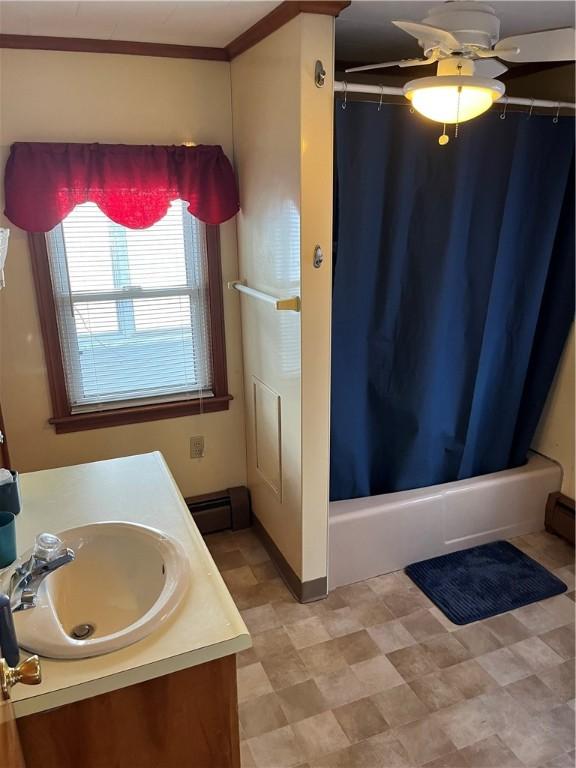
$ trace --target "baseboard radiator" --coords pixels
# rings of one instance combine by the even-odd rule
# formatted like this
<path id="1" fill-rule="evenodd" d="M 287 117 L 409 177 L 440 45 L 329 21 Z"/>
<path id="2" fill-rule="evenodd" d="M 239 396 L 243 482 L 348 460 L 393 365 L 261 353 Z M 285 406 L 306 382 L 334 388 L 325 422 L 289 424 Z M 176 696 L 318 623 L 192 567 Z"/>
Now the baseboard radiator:
<path id="1" fill-rule="evenodd" d="M 207 494 L 186 498 L 185 501 L 201 534 L 207 534 L 228 529 L 237 530 L 250 527 L 251 523 L 251 507 L 249 489 L 243 485 Z"/>
<path id="2" fill-rule="evenodd" d="M 545 527 L 548 532 L 555 534 L 563 538 L 574 546 L 575 542 L 575 501 L 560 492 L 556 492 L 549 495 L 545 515 Z"/>

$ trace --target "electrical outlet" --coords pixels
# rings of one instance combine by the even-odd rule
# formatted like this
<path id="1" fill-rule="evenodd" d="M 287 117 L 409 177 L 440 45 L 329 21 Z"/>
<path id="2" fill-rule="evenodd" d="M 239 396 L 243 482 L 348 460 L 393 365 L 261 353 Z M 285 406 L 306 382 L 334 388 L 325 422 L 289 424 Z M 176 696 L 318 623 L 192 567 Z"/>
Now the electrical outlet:
<path id="1" fill-rule="evenodd" d="M 190 438 L 190 458 L 195 459 L 202 459 L 205 455 L 205 447 L 204 436 L 194 436 Z"/>

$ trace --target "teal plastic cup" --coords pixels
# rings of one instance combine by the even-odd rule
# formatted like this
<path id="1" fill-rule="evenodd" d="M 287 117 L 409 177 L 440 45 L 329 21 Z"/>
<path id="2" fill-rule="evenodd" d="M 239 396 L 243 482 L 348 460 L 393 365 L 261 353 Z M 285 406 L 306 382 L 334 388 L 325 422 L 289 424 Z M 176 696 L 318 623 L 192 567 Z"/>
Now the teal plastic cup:
<path id="1" fill-rule="evenodd" d="M 0 510 L 11 512 L 15 515 L 18 515 L 21 509 L 21 501 L 19 483 L 19 477 L 17 472 L 11 471 L 13 482 L 0 485 Z"/>
<path id="2" fill-rule="evenodd" d="M 16 543 L 15 516 L 13 513 L 6 511 L 0 511 L 0 568 L 6 567 L 15 561 L 17 556 Z"/>

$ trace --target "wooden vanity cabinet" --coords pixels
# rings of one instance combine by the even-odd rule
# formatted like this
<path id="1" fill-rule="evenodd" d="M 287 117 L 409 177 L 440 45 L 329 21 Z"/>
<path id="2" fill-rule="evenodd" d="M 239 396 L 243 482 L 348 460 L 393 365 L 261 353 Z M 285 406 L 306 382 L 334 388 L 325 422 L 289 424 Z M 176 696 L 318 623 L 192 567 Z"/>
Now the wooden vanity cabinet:
<path id="1" fill-rule="evenodd" d="M 240 768 L 239 735 L 236 678 L 236 659 L 233 655 L 57 708 L 20 718 L 18 724 L 26 768 Z"/>

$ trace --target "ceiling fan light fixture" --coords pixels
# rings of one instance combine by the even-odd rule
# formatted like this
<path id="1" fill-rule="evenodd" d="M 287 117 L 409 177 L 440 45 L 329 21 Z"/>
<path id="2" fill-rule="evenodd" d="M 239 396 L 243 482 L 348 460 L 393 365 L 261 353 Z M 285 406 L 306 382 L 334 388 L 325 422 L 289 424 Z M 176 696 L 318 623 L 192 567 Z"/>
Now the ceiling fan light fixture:
<path id="1" fill-rule="evenodd" d="M 455 76 L 434 76 L 416 79 L 406 83 L 403 90 L 406 97 L 420 114 L 436 122 L 450 124 L 461 123 L 477 117 L 487 111 L 505 92 L 505 85 L 498 80 L 473 76 Z"/>

